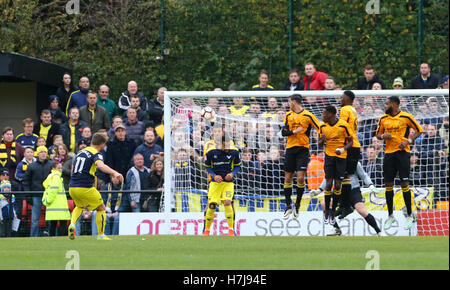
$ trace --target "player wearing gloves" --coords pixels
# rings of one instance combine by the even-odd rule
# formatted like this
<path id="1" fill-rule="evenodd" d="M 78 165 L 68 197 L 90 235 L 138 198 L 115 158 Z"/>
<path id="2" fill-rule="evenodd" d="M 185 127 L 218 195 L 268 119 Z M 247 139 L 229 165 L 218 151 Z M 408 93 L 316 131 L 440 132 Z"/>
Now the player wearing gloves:
<path id="1" fill-rule="evenodd" d="M 307 110 L 303 108 L 301 95 L 295 94 L 289 97 L 289 101 L 290 111 L 286 113 L 284 120 L 284 125 L 281 131 L 282 136 L 287 137 L 285 160 L 284 168 L 285 172 L 284 188 L 284 192 L 286 203 L 286 208 L 283 219 L 288 219 L 292 212 L 294 218 L 298 217 L 301 200 L 305 189 L 305 177 L 308 164 L 310 160 L 310 134 L 313 127 L 319 132 L 319 122 L 316 117 Z M 294 211 L 291 205 L 291 197 L 292 193 L 294 172 L 297 172 L 297 194 Z"/>
<path id="2" fill-rule="evenodd" d="M 364 199 L 361 193 L 360 184 L 359 180 L 361 179 L 371 192 L 377 192 L 377 190 L 373 184 L 372 181 L 368 175 L 364 170 L 360 162 L 358 161 L 356 169 L 356 174 L 351 175 L 350 179 L 351 185 L 351 190 L 348 195 L 345 196 L 347 203 L 351 205 L 366 221 L 376 232 L 379 236 L 381 232 L 378 226 L 374 217 L 369 213 L 365 207 L 364 203 Z M 310 191 L 311 194 L 316 195 L 322 191 L 324 191 L 326 186 L 326 180 L 324 180 L 321 185 L 319 189 L 314 190 Z M 333 226 L 335 228 L 333 233 L 328 235 L 341 235 L 341 231 L 336 221 Z M 338 219 L 343 219 L 346 215 L 341 214 Z M 322 207 L 325 212 L 325 204 L 326 203 L 322 202 Z M 346 213 L 348 214 L 352 212 Z"/>

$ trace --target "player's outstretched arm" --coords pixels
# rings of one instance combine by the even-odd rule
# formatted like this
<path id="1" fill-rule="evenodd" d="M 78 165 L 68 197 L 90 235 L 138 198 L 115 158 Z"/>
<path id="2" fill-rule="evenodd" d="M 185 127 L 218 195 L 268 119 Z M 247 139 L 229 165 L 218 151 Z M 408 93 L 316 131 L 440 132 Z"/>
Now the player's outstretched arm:
<path id="1" fill-rule="evenodd" d="M 104 173 L 111 175 L 111 176 L 119 179 L 119 182 L 123 182 L 124 180 L 123 176 L 119 173 L 113 169 L 111 168 L 102 161 L 101 162 L 100 160 L 96 162 L 98 169 Z"/>

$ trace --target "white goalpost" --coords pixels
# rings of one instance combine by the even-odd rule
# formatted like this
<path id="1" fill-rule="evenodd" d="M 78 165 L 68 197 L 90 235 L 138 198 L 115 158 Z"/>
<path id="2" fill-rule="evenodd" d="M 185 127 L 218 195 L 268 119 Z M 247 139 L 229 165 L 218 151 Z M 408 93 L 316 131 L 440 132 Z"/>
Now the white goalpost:
<path id="1" fill-rule="evenodd" d="M 230 134 L 235 148 L 239 150 L 242 161 L 241 171 L 236 175 L 234 206 L 236 216 L 267 213 L 280 214 L 284 211 L 285 204 L 282 192 L 284 176 L 283 168 L 286 139 L 280 133 L 285 113 L 289 111 L 287 100 L 291 94 L 300 94 L 304 101 L 303 106 L 321 121 L 322 112 L 326 105 L 333 105 L 340 110 L 340 98 L 344 91 L 166 91 L 164 98 L 164 146 L 165 180 L 161 208 L 165 221 L 159 234 L 171 234 L 171 219 L 175 214 L 194 213 L 201 219 L 207 202 L 208 176 L 204 167 L 204 154 L 214 146 L 214 128 L 220 125 Z M 361 181 L 361 188 L 367 210 L 387 215 L 385 204 L 382 166 L 383 144 L 373 138 L 380 117 L 384 114 L 386 97 L 397 96 L 401 99 L 401 110 L 411 113 L 424 129 L 424 133 L 411 148 L 411 172 L 410 185 L 413 195 L 413 208 L 417 227 L 412 235 L 448 235 L 448 201 L 449 197 L 448 180 L 448 103 L 449 89 L 437 89 L 433 90 L 352 90 L 356 97 L 354 105 L 358 113 L 358 138 L 362 146 L 362 164 L 378 191 L 370 193 Z M 322 197 L 309 195 L 311 189 L 317 189 L 322 180 L 323 152 L 317 145 L 317 132 L 312 128 L 310 133 L 311 157 L 307 172 L 305 196 L 300 210 L 305 219 L 310 215 L 321 211 L 320 202 Z M 399 185 L 397 182 L 395 187 L 394 208 L 397 215 L 401 216 L 404 204 Z M 214 110 L 215 116 L 201 116 L 207 106 Z M 224 211 L 220 206 L 218 212 Z"/>

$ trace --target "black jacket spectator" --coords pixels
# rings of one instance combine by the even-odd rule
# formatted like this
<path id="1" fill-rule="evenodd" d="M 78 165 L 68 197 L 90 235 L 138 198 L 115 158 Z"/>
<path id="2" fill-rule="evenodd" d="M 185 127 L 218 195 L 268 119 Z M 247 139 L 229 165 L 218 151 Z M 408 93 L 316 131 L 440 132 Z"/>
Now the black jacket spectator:
<path id="1" fill-rule="evenodd" d="M 153 125 L 154 127 L 157 125 L 161 124 L 163 120 L 164 111 L 163 110 L 164 106 L 156 99 L 158 98 L 154 98 L 150 100 L 148 106 L 149 118 L 152 123 L 153 121 Z"/>
<path id="2" fill-rule="evenodd" d="M 117 137 L 107 143 L 107 148 L 105 156 L 105 163 L 112 168 L 120 173 L 125 177 L 128 171 L 132 166 L 132 160 L 133 154 L 136 148 L 135 142 L 127 137 L 126 137 L 124 141 L 120 141 Z"/>
<path id="3" fill-rule="evenodd" d="M 245 194 L 255 194 L 256 187 L 255 182 L 256 167 L 255 166 L 253 161 L 248 161 L 242 160 L 241 168 L 239 172 L 236 177 L 236 187 L 238 192 Z"/>
<path id="4" fill-rule="evenodd" d="M 49 148 L 53 145 L 53 138 L 54 136 L 59 134 L 60 132 L 60 125 L 56 123 L 52 122 L 50 126 L 52 127 L 49 130 L 46 141 L 46 147 Z M 34 128 L 33 133 L 39 136 L 40 136 L 40 131 L 41 121 L 34 125 Z"/>
<path id="5" fill-rule="evenodd" d="M 358 90 L 371 90 L 374 83 L 380 83 L 383 90 L 384 88 L 385 90 L 385 85 L 377 75 L 374 75 L 372 79 L 373 80 L 367 81 L 368 80 L 364 77 L 363 77 L 358 80 L 357 89 Z"/>
<path id="6" fill-rule="evenodd" d="M 79 88 L 72 83 L 71 84 L 69 90 L 66 90 L 64 86 L 64 84 L 62 84 L 62 86 L 57 89 L 56 94 L 58 97 L 60 102 L 59 103 L 59 107 L 61 108 L 62 112 L 65 112 L 66 111 L 67 103 L 71 94 L 75 91 L 79 90 Z"/>
<path id="7" fill-rule="evenodd" d="M 130 93 L 127 91 L 126 91 L 122 93 L 119 99 L 118 104 L 119 108 L 122 113 L 126 111 L 131 105 L 130 100 Z M 147 99 L 142 92 L 138 91 L 136 94 L 140 99 L 140 106 L 143 111 L 148 111 L 148 103 Z"/>
<path id="8" fill-rule="evenodd" d="M 426 81 L 425 82 L 420 74 L 413 78 L 411 82 L 411 89 L 435 89 L 439 86 L 440 78 L 437 74 L 430 73 L 430 75 Z"/>
<path id="9" fill-rule="evenodd" d="M 60 130 L 60 135 L 62 135 L 64 144 L 65 144 L 70 151 L 71 137 L 71 132 L 69 124 L 70 119 L 69 121 L 61 125 Z M 82 120 L 78 120 L 77 124 L 75 126 L 75 144 L 79 144 L 78 143 L 82 138 L 81 134 L 84 127 L 88 126 L 88 124 Z"/>
<path id="10" fill-rule="evenodd" d="M 64 112 L 60 107 L 59 105 L 60 101 L 58 96 L 54 95 L 51 95 L 49 98 L 50 104 L 49 108 L 48 108 L 51 113 L 53 122 L 58 123 L 56 124 L 61 124 L 67 121 L 68 118 L 67 117 Z M 56 108 L 52 108 L 52 102 L 56 101 L 55 100 L 59 103 L 58 104 Z"/>
<path id="11" fill-rule="evenodd" d="M 295 87 L 294 91 L 299 91 L 304 90 L 304 84 L 300 79 L 297 83 L 293 84 L 289 81 L 288 81 L 283 85 L 282 90 L 287 90 L 287 91 L 291 90 L 291 85 L 294 85 Z"/>
<path id="12" fill-rule="evenodd" d="M 47 158 L 42 162 L 38 159 L 34 162 L 29 165 L 25 174 L 25 176 L 22 182 L 24 191 L 44 191 L 43 182 L 48 176 L 51 171 L 51 166 L 53 161 Z"/>

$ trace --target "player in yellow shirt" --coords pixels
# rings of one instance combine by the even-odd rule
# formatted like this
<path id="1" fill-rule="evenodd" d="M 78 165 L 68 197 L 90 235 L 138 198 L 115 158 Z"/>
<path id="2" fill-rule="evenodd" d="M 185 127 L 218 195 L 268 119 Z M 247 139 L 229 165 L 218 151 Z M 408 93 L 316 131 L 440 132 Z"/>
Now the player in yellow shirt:
<path id="1" fill-rule="evenodd" d="M 409 187 L 410 165 L 410 145 L 423 133 L 423 129 L 411 114 L 400 110 L 400 99 L 396 96 L 390 96 L 385 103 L 385 114 L 380 119 L 378 127 L 376 131 L 376 138 L 385 141 L 385 154 L 383 164 L 383 169 L 386 191 L 386 202 L 389 216 L 385 224 L 385 229 L 389 229 L 395 221 L 393 214 L 394 180 L 398 173 L 407 211 L 407 215 L 405 229 L 411 229 L 414 220 L 412 216 L 411 199 L 411 192 Z M 408 139 L 411 129 L 414 130 L 414 134 Z"/>
<path id="2" fill-rule="evenodd" d="M 335 211 L 340 201 L 342 180 L 344 179 L 347 163 L 347 150 L 353 146 L 353 140 L 352 131 L 349 127 L 348 123 L 341 119 L 338 119 L 336 115 L 338 110 L 333 106 L 329 105 L 324 109 L 322 117 L 323 119 L 323 123 L 320 127 L 319 134 L 319 147 L 325 146 L 325 160 L 324 167 L 326 183 L 325 192 L 325 200 L 324 223 L 335 224 Z M 331 208 L 330 207 L 331 197 L 333 201 Z M 332 192 L 332 188 L 334 182 L 334 191 Z"/>
<path id="3" fill-rule="evenodd" d="M 342 184 L 341 203 L 339 211 L 343 212 L 343 215 L 350 214 L 353 210 L 347 198 L 350 193 L 351 189 L 351 184 L 350 179 L 351 175 L 355 174 L 358 162 L 361 158 L 361 145 L 357 137 L 358 127 L 358 117 L 356 109 L 353 106 L 353 102 L 355 98 L 355 94 L 351 91 L 348 90 L 343 92 L 341 99 L 341 107 L 339 115 L 339 119 L 341 119 L 348 123 L 350 128 L 353 139 L 353 143 L 352 147 L 348 149 L 347 156 L 346 174 Z"/>
<path id="4" fill-rule="evenodd" d="M 284 192 L 286 203 L 286 209 L 283 218 L 287 220 L 292 212 L 294 218 L 298 217 L 301 199 L 305 189 L 305 176 L 310 158 L 310 145 L 309 140 L 312 127 L 318 131 L 320 123 L 314 115 L 307 110 L 303 108 L 302 101 L 302 96 L 298 94 L 293 94 L 289 98 L 290 111 L 286 113 L 284 120 L 284 125 L 281 132 L 283 136 L 287 137 L 284 169 L 285 173 L 284 188 Z M 291 202 L 292 187 L 294 172 L 297 172 L 297 196 L 294 210 L 292 210 Z"/>

